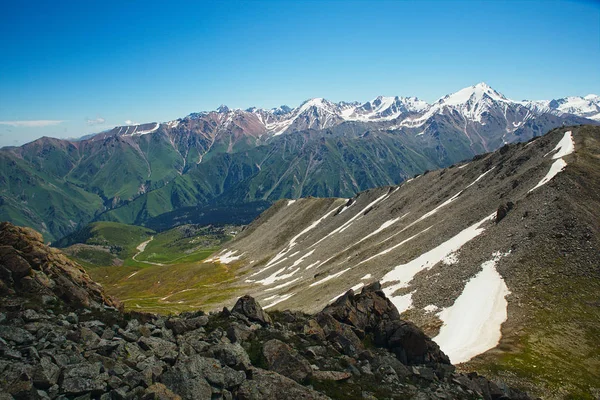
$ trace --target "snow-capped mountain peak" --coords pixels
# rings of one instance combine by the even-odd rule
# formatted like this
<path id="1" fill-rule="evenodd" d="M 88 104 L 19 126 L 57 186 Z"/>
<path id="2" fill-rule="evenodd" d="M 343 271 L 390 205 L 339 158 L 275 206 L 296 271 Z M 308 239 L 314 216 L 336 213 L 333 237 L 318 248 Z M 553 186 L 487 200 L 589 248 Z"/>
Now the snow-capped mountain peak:
<path id="1" fill-rule="evenodd" d="M 452 94 L 444 96 L 435 103 L 456 106 L 471 102 L 471 104 L 477 103 L 486 97 L 487 97 L 495 101 L 507 101 L 506 97 L 492 88 L 484 82 L 460 90 Z"/>
<path id="2" fill-rule="evenodd" d="M 600 96 L 593 94 L 582 97 L 572 96 L 554 100 L 524 101 L 511 100 L 484 82 L 480 82 L 447 95 L 430 104 L 415 97 L 385 96 L 377 96 L 373 100 L 362 103 L 356 102 L 333 102 L 321 97 L 311 98 L 294 108 L 283 105 L 272 109 L 264 109 L 252 107 L 245 110 L 231 109 L 222 104 L 214 111 L 190 114 L 186 119 L 192 120 L 210 118 L 212 123 L 222 124 L 224 128 L 243 120 L 243 125 L 251 126 L 252 134 L 273 136 L 311 129 L 319 130 L 333 127 L 346 122 L 377 123 L 377 128 L 386 129 L 421 128 L 418 134 L 423 134 L 436 119 L 443 118 L 446 122 L 462 128 L 467 136 L 473 134 L 484 126 L 502 126 L 503 133 L 510 134 L 518 129 L 531 119 L 543 114 L 551 114 L 557 116 L 572 115 L 600 121 Z"/>

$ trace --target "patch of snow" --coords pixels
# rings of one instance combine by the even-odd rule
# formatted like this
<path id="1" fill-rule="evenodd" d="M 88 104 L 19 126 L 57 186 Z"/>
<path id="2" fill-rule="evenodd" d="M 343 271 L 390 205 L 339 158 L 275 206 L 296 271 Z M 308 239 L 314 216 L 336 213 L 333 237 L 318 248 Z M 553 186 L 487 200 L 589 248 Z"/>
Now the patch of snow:
<path id="1" fill-rule="evenodd" d="M 320 263 L 320 260 L 315 261 L 314 263 L 312 263 L 305 268 L 305 270 L 311 269 L 313 267 L 319 263 Z"/>
<path id="2" fill-rule="evenodd" d="M 244 253 L 241 254 L 237 256 L 233 256 L 239 251 L 235 250 L 231 251 L 225 249 L 218 255 L 205 260 L 205 262 L 218 262 L 222 264 L 228 264 L 239 259 Z"/>
<path id="3" fill-rule="evenodd" d="M 263 309 L 267 309 L 272 307 L 292 297 L 296 293 L 292 293 L 290 294 L 281 296 L 277 296 L 275 301 L 274 301 L 268 305 L 263 307 Z"/>
<path id="4" fill-rule="evenodd" d="M 453 364 L 465 362 L 482 353 L 497 346 L 501 337 L 501 324 L 507 320 L 507 302 L 505 298 L 510 293 L 502 277 L 496 270 L 496 263 L 501 257 L 501 253 L 495 253 L 492 259 L 483 263 L 481 271 L 467 282 L 461 295 L 457 298 L 452 306 L 444 309 L 439 313 L 439 317 L 444 323 L 438 335 L 433 339 L 448 356 Z"/>
<path id="5" fill-rule="evenodd" d="M 379 202 L 389 195 L 389 193 L 385 193 L 385 194 L 379 197 L 370 203 L 359 212 L 357 213 L 351 218 L 343 224 L 309 247 L 314 247 L 329 237 L 337 233 L 339 233 L 346 229 L 357 219 L 362 216 L 365 211 Z"/>
<path id="6" fill-rule="evenodd" d="M 355 293 L 364 286 L 364 283 L 360 283 L 350 288 L 351 291 L 352 289 Z M 346 291 L 336 296 L 329 301 L 328 304 L 332 303 L 336 300 L 341 297 L 349 291 Z"/>
<path id="7" fill-rule="evenodd" d="M 287 205 L 288 206 L 289 206 L 295 203 L 297 201 L 295 200 L 288 200 Z"/>
<path id="8" fill-rule="evenodd" d="M 483 173 L 470 184 L 464 189 L 466 189 L 472 186 L 485 176 L 487 174 L 492 171 L 495 167 L 492 167 L 492 168 L 488 170 Z"/>
<path id="9" fill-rule="evenodd" d="M 280 289 L 288 286 L 299 280 L 301 278 L 296 278 L 292 280 L 279 285 L 275 286 L 271 288 L 265 289 L 265 292 L 267 292 Z"/>
<path id="10" fill-rule="evenodd" d="M 457 251 L 465 244 L 477 236 L 484 232 L 485 229 L 480 226 L 496 217 L 495 212 L 480 221 L 470 226 L 445 242 L 430 250 L 422 254 L 418 257 L 407 263 L 396 266 L 381 279 L 382 283 L 393 282 L 393 284 L 384 289 L 384 293 L 389 297 L 400 313 L 406 310 L 406 304 L 411 304 L 412 300 L 408 303 L 406 297 L 411 295 L 397 296 L 392 296 L 396 291 L 401 288 L 407 287 L 417 273 L 425 269 L 429 269 L 452 253 Z"/>
<path id="11" fill-rule="evenodd" d="M 371 273 L 367 274 L 360 279 L 362 280 L 367 280 L 371 278 L 373 276 L 370 274 Z"/>
<path id="12" fill-rule="evenodd" d="M 134 276 L 140 272 L 140 270 L 136 271 L 128 276 L 126 279 L 129 279 Z"/>
<path id="13" fill-rule="evenodd" d="M 143 135 L 155 132 L 160 127 L 160 123 L 155 123 L 155 126 L 152 128 L 148 130 L 145 130 L 137 131 L 137 126 L 135 130 L 131 135 Z"/>
<path id="14" fill-rule="evenodd" d="M 365 260 L 361 261 L 358 265 L 360 265 L 369 261 L 377 257 L 381 256 L 390 252 L 403 245 L 421 234 L 429 230 L 432 226 L 430 226 L 422 231 L 408 238 L 401 242 L 370 257 Z M 384 240 L 384 242 L 390 239 L 389 237 L 388 239 Z M 397 234 L 393 235 L 394 236 Z"/>
<path id="15" fill-rule="evenodd" d="M 393 219 L 392 219 L 385 222 L 377 229 L 368 235 L 363 238 L 358 242 L 355 245 L 359 244 L 365 240 L 377 234 L 391 226 L 400 220 L 401 220 L 402 217 L 398 217 Z"/>
<path id="16" fill-rule="evenodd" d="M 562 158 L 557 160 L 551 165 L 550 169 L 546 175 L 546 176 L 541 179 L 536 186 L 529 190 L 529 192 L 531 192 L 540 187 L 544 185 L 548 182 L 553 178 L 567 166 L 566 162 L 565 162 Z"/>
<path id="17" fill-rule="evenodd" d="M 423 308 L 426 312 L 433 313 L 439 310 L 439 307 L 435 305 L 428 305 Z"/>
<path id="18" fill-rule="evenodd" d="M 441 261 L 446 265 L 452 265 L 457 263 L 458 261 L 458 257 L 456 252 L 454 252 L 449 254 Z"/>
<path id="19" fill-rule="evenodd" d="M 567 131 L 559 142 L 554 149 L 545 155 L 546 156 L 551 153 L 556 152 L 552 157 L 552 159 L 558 159 L 570 154 L 574 152 L 575 147 L 574 142 L 571 131 Z"/>

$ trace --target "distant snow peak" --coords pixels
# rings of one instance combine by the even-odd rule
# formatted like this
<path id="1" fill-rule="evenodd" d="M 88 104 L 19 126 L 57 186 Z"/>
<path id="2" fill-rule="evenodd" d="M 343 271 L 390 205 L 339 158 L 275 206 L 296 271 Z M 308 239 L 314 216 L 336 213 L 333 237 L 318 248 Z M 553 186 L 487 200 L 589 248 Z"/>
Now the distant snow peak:
<path id="1" fill-rule="evenodd" d="M 249 117 L 246 122 L 251 124 L 253 132 L 258 135 L 277 136 L 284 134 L 312 129 L 317 130 L 331 128 L 346 122 L 379 123 L 377 129 L 397 130 L 406 128 L 419 130 L 410 134 L 421 136 L 425 131 L 424 126 L 429 127 L 436 123 L 438 118 L 450 119 L 453 123 L 462 126 L 466 136 L 491 123 L 493 127 L 499 123 L 509 135 L 524 126 L 526 122 L 543 114 L 550 114 L 558 116 L 573 115 L 593 120 L 600 121 L 600 95 L 590 94 L 583 97 L 571 96 L 555 100 L 513 101 L 483 82 L 481 82 L 447 95 L 430 104 L 415 97 L 385 96 L 378 96 L 364 103 L 352 102 L 332 102 L 322 97 L 310 98 L 294 109 L 284 105 L 270 109 L 251 107 L 245 110 L 231 109 L 225 105 L 221 105 L 214 111 L 189 114 L 184 120 L 200 120 L 209 117 L 209 123 L 216 123 L 227 129 L 237 121 Z M 134 129 L 134 126 L 143 127 L 133 123 L 131 129 L 126 129 L 126 134 L 143 134 L 139 131 L 148 131 L 147 127 Z M 164 127 L 174 129 L 178 124 L 166 123 Z M 507 142 L 511 141 L 503 138 Z"/>

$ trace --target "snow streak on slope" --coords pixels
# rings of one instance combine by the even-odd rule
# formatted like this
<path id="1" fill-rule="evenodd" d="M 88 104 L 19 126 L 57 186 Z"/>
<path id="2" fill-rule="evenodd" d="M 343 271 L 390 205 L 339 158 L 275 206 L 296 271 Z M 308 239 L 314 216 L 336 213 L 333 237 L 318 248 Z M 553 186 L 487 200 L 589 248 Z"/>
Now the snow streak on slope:
<path id="1" fill-rule="evenodd" d="M 493 219 L 496 213 L 493 213 L 482 220 L 470 226 L 440 245 L 405 264 L 399 265 L 383 276 L 382 283 L 387 283 L 392 282 L 392 285 L 384 288 L 384 292 L 396 307 L 400 313 L 405 311 L 412 306 L 412 298 L 411 294 L 400 296 L 395 296 L 394 293 L 399 289 L 408 286 L 416 274 L 425 269 L 429 269 L 439 262 L 443 260 L 450 254 L 457 251 L 465 244 L 477 236 L 484 232 L 485 229 L 481 227 L 484 223 Z"/>
<path id="2" fill-rule="evenodd" d="M 467 282 L 461 295 L 457 298 L 452 306 L 442 310 L 438 315 L 444 323 L 438 335 L 434 339 L 454 364 L 468 361 L 473 357 L 497 346 L 501 337 L 501 324 L 507 320 L 507 302 L 505 298 L 510 293 L 502 277 L 496 270 L 496 263 L 501 257 L 501 253 L 495 253 L 492 259 L 483 263 L 481 271 Z"/>
<path id="3" fill-rule="evenodd" d="M 230 263 L 239 259 L 243 256 L 243 253 L 236 256 L 233 255 L 237 253 L 237 250 L 229 251 L 225 249 L 218 255 L 205 260 L 205 262 L 218 262 L 222 264 L 230 264 Z"/>
<path id="4" fill-rule="evenodd" d="M 544 156 L 545 157 L 551 153 L 556 152 L 551 158 L 556 160 L 551 166 L 547 174 L 540 180 L 536 186 L 529 190 L 529 193 L 540 187 L 544 185 L 548 182 L 553 178 L 567 166 L 567 163 L 561 158 L 574 152 L 575 147 L 571 131 L 567 131 L 559 142 L 552 151 L 551 151 Z"/>

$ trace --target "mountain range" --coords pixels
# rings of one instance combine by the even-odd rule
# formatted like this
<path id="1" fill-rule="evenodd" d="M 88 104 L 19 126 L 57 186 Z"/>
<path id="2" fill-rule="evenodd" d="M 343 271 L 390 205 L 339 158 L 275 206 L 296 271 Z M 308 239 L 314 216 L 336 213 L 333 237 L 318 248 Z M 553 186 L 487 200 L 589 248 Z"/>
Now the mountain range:
<path id="1" fill-rule="evenodd" d="M 220 231 L 185 225 L 161 232 L 109 222 L 97 222 L 64 240 L 65 252 L 86 265 L 91 276 L 110 294 L 122 300 L 127 310 L 164 313 L 231 308 L 239 296 L 249 294 L 273 315 L 286 311 L 314 313 L 324 308 L 352 302 L 357 294 L 379 281 L 381 291 L 403 318 L 419 326 L 462 371 L 476 371 L 547 399 L 596 398 L 600 392 L 600 356 L 598 352 L 600 272 L 597 265 L 600 253 L 600 166 L 600 127 L 591 125 L 560 127 L 525 143 L 513 143 L 465 161 L 418 175 L 399 184 L 370 189 L 348 197 L 280 199 L 242 230 L 234 226 Z M 342 311 L 336 315 L 346 321 L 360 321 L 360 312 Z"/>
<path id="2" fill-rule="evenodd" d="M 78 141 L 43 138 L 19 147 L 0 148 L 0 219 L 32 227 L 42 232 L 47 240 L 59 239 L 93 221 L 103 220 L 142 225 L 159 230 L 183 223 L 247 223 L 278 199 L 306 197 L 349 197 L 364 189 L 399 183 L 424 171 L 444 167 L 514 142 L 525 141 L 560 125 L 600 124 L 600 97 L 592 95 L 548 101 L 512 101 L 486 84 L 482 83 L 443 97 L 431 105 L 414 97 L 379 97 L 364 104 L 348 102 L 333 103 L 321 98 L 310 99 L 294 109 L 284 106 L 269 110 L 254 108 L 236 111 L 223 105 L 214 111 L 194 113 L 178 120 L 119 127 Z"/>

